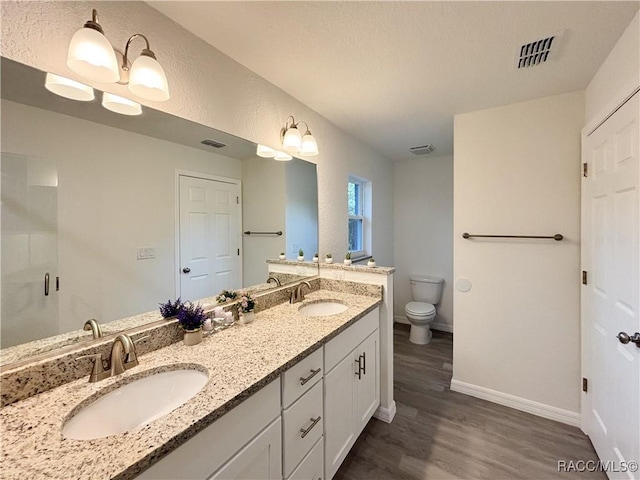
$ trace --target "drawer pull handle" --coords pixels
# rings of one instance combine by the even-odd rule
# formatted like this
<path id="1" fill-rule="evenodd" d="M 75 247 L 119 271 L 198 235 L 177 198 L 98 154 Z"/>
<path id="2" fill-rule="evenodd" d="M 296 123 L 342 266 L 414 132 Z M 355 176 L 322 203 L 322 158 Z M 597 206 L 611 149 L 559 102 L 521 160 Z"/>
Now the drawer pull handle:
<path id="1" fill-rule="evenodd" d="M 362 359 L 362 366 L 363 374 L 366 375 L 366 352 L 363 352 L 360 356 Z"/>
<path id="2" fill-rule="evenodd" d="M 353 361 L 358 364 L 357 370 L 355 373 L 356 377 L 357 375 L 359 380 L 360 380 L 362 376 L 362 365 L 361 360 L 362 362 L 362 356 L 359 356 L 357 360 Z"/>
<path id="3" fill-rule="evenodd" d="M 316 426 L 321 419 L 321 415 L 316 418 L 312 418 L 310 419 L 312 422 L 310 426 L 306 429 L 301 429 L 300 428 L 301 438 L 305 438 L 308 433 Z"/>
<path id="4" fill-rule="evenodd" d="M 300 377 L 300 383 L 301 385 L 305 385 L 308 381 L 322 371 L 321 370 L 319 367 L 317 370 L 310 370 L 310 375 L 305 378 L 304 377 Z"/>

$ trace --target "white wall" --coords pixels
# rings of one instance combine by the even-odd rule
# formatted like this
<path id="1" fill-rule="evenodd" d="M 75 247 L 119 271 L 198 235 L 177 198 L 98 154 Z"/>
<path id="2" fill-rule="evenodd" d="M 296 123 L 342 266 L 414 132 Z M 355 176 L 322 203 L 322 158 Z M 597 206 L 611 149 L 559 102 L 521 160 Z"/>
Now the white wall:
<path id="1" fill-rule="evenodd" d="M 640 12 L 638 12 L 592 79 L 586 89 L 585 106 L 587 123 L 592 120 L 604 109 L 615 94 L 631 86 L 636 87 L 640 84 Z"/>
<path id="2" fill-rule="evenodd" d="M 273 160 L 257 157 L 242 160 L 243 230 L 260 231 L 285 231 L 285 163 Z M 251 236 L 243 235 L 243 282 L 244 286 L 264 283 L 268 277 L 268 267 L 265 259 L 277 258 L 278 254 L 285 250 L 285 236 Z"/>
<path id="3" fill-rule="evenodd" d="M 95 318 L 104 322 L 156 309 L 158 302 L 174 297 L 175 232 L 174 228 L 175 168 L 234 178 L 241 178 L 241 161 L 211 153 L 9 101 L 2 100 L 2 151 L 49 161 L 56 165 L 58 178 L 57 200 L 58 208 L 58 253 L 59 273 L 52 273 L 52 286 L 56 275 L 60 275 L 59 333 L 81 328 L 87 318 Z M 156 259 L 137 260 L 137 247 L 155 247 Z"/>
<path id="4" fill-rule="evenodd" d="M 454 370 L 452 388 L 522 408 L 577 425 L 580 408 L 580 324 L 579 320 L 580 252 L 580 131 L 584 123 L 584 92 L 575 92 L 456 116 L 454 122 L 454 278 L 467 278 L 473 283 L 469 293 L 454 292 Z M 466 240 L 461 237 L 463 232 L 482 234 L 521 234 L 542 235 L 563 234 L 566 240 Z"/>
<path id="5" fill-rule="evenodd" d="M 394 316 L 405 318 L 404 307 L 411 299 L 409 275 L 418 274 L 437 276 L 445 279 L 442 299 L 437 308 L 437 317 L 431 327 L 453 332 L 453 156 L 442 156 L 440 157 L 425 157 L 394 163 L 394 206 L 395 232 L 394 247 L 395 281 Z"/>
<path id="6" fill-rule="evenodd" d="M 90 16 L 92 7 L 98 9 L 102 26 L 113 45 L 122 48 L 131 33 L 141 32 L 149 37 L 152 48 L 165 69 L 171 89 L 171 99 L 163 103 L 143 102 L 160 110 L 260 143 L 278 147 L 280 130 L 289 114 L 308 123 L 318 142 L 320 154 L 310 160 L 318 164 L 320 252 L 342 252 L 347 242 L 347 208 L 346 185 L 348 174 L 354 174 L 372 180 L 374 189 L 373 230 L 374 253 L 380 265 L 390 265 L 393 260 L 392 166 L 390 161 L 352 137 L 295 99 L 187 31 L 142 2 L 95 2 L 90 4 L 83 2 L 2 2 L 2 55 L 19 62 L 79 80 L 66 66 L 66 52 L 70 38 Z M 93 86 L 126 96 L 130 96 L 126 87 L 93 83 Z"/>

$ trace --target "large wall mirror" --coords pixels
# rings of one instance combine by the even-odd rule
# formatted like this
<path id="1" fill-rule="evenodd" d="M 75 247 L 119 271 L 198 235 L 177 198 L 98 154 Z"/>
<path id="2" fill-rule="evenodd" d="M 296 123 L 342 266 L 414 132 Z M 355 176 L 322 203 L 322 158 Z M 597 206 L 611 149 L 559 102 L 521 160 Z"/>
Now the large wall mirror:
<path id="1" fill-rule="evenodd" d="M 216 295 L 220 290 L 253 287 L 257 290 L 269 288 L 267 259 L 274 259 L 283 251 L 292 260 L 301 248 L 309 260 L 318 249 L 317 166 L 299 159 L 283 162 L 256 157 L 256 144 L 143 106 L 141 115 L 125 116 L 103 108 L 101 91 L 90 101 L 73 101 L 45 90 L 45 72 L 2 58 L 1 243 L 1 364 L 12 363 L 36 352 L 92 337 L 81 328 L 90 317 L 113 326 L 110 331 L 132 326 L 119 320 L 157 309 L 158 303 L 181 296 L 183 300 L 196 300 Z M 317 272 L 308 262 L 292 273 L 291 266 L 279 281 L 283 284 Z"/>

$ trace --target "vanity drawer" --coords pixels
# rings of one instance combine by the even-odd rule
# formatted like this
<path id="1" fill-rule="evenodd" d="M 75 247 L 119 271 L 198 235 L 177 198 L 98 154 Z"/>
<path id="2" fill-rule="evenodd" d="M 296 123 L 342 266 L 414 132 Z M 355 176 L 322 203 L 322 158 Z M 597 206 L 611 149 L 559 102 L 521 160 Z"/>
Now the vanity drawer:
<path id="1" fill-rule="evenodd" d="M 283 411 L 284 476 L 288 477 L 300 462 L 322 436 L 324 428 L 324 422 L 322 418 L 323 410 L 322 400 L 323 396 L 323 387 L 322 382 L 318 382 L 312 389 L 290 407 Z"/>
<path id="2" fill-rule="evenodd" d="M 323 480 L 324 476 L 323 468 L 324 466 L 324 450 L 323 439 L 321 438 L 287 480 Z"/>
<path id="3" fill-rule="evenodd" d="M 320 348 L 292 367 L 283 373 L 283 407 L 287 408 L 296 400 L 317 383 L 323 377 L 323 349 Z"/>

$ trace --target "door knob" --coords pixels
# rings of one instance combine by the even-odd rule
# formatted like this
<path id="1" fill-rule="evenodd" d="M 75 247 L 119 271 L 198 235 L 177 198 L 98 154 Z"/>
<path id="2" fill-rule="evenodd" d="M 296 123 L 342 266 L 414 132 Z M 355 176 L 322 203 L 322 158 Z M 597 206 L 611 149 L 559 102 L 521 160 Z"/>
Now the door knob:
<path id="1" fill-rule="evenodd" d="M 618 340 L 623 344 L 627 344 L 631 342 L 635 343 L 638 348 L 640 348 L 640 333 L 638 332 L 637 332 L 630 336 L 625 332 L 620 332 L 617 336 Z"/>
<path id="2" fill-rule="evenodd" d="M 188 267 L 184 267 L 182 270 L 182 272 L 186 274 L 190 273 L 191 269 Z"/>

